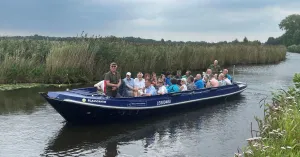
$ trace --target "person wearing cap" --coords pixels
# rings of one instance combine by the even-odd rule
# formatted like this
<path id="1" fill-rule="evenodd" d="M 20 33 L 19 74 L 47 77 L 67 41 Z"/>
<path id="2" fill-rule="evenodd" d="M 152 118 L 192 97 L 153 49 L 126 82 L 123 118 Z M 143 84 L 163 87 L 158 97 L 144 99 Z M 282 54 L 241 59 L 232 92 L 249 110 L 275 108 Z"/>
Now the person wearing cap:
<path id="1" fill-rule="evenodd" d="M 114 62 L 110 64 L 110 71 L 106 73 L 105 72 L 104 79 L 106 83 L 106 94 L 107 96 L 116 97 L 121 97 L 119 93 L 118 92 L 118 88 L 120 87 L 121 83 L 121 78 L 120 74 L 117 70 L 117 64 Z"/>
<path id="2" fill-rule="evenodd" d="M 125 94 L 124 92 L 125 96 L 131 97 L 134 96 L 133 93 L 135 91 L 134 84 L 134 80 L 135 79 L 131 78 L 131 73 L 129 72 L 126 73 L 126 78 L 123 79 L 123 80 L 125 84 Z"/>

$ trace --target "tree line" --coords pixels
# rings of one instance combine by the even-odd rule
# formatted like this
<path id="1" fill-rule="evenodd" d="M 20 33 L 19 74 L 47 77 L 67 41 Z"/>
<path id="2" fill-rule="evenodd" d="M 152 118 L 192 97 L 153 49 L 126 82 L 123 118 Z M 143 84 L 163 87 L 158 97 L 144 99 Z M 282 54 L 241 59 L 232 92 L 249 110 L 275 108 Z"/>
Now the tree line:
<path id="1" fill-rule="evenodd" d="M 284 45 L 288 47 L 292 45 L 300 45 L 300 15 L 298 14 L 292 14 L 283 19 L 279 24 L 279 28 L 284 31 L 284 34 L 276 38 L 277 37 L 269 37 L 266 43 L 264 44 L 271 45 Z"/>

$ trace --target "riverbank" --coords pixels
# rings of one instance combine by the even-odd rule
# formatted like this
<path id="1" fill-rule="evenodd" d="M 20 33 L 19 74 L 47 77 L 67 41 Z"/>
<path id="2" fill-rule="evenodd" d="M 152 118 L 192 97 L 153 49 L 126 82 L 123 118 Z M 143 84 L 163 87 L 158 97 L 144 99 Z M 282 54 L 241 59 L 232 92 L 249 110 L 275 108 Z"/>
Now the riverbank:
<path id="1" fill-rule="evenodd" d="M 8 39 L 0 40 L 0 84 L 32 83 L 53 84 L 66 84 L 90 82 L 94 80 L 102 80 L 103 74 L 109 70 L 109 63 L 114 62 L 118 62 L 118 70 L 124 75 L 126 71 L 131 71 L 134 77 L 138 71 L 147 72 L 151 72 L 174 71 L 178 69 L 184 70 L 188 69 L 190 70 L 205 69 L 217 59 L 220 65 L 224 66 L 244 64 L 268 64 L 277 63 L 285 59 L 286 55 L 286 48 L 282 46 L 271 46 L 255 44 L 239 43 L 209 45 L 182 43 L 175 44 L 161 43 L 147 43 L 143 44 L 137 43 L 130 43 L 122 40 L 118 40 L 103 38 L 79 38 L 78 40 L 68 41 L 59 41 L 37 40 L 26 39 L 22 40 L 12 39 Z"/>
<path id="2" fill-rule="evenodd" d="M 249 143 L 242 153 L 235 156 L 256 157 L 277 157 L 288 156 L 290 157 L 295 156 L 300 156 L 300 74 L 295 74 L 293 81 L 296 87 L 291 88 L 287 91 L 282 90 L 278 92 L 273 94 L 273 103 L 265 105 L 265 109 L 264 118 L 260 119 L 256 118 L 258 123 L 259 129 L 258 131 L 252 130 L 253 132 L 250 134 L 257 132 L 260 137 L 254 137 L 247 139 Z"/>
<path id="3" fill-rule="evenodd" d="M 87 85 L 87 83 L 81 83 L 65 84 L 49 84 L 33 83 L 21 83 L 17 84 L 0 84 L 0 91 L 5 91 L 21 89 L 30 88 L 50 87 L 54 87 L 61 88 L 74 86 Z M 95 83 L 97 82 L 92 82 Z"/>

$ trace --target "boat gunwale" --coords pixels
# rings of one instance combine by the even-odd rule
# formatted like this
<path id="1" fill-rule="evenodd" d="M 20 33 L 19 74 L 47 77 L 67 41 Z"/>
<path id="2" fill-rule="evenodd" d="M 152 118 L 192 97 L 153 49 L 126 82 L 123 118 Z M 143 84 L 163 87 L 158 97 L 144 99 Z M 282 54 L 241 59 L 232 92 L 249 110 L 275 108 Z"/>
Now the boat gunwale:
<path id="1" fill-rule="evenodd" d="M 246 91 L 247 86 L 245 83 L 245 88 L 240 89 L 234 92 L 229 93 L 215 96 L 206 97 L 198 99 L 191 100 L 178 102 L 174 103 L 167 104 L 163 105 L 154 106 L 138 107 L 128 106 L 124 107 L 120 106 L 114 106 L 102 104 L 96 104 L 85 102 L 77 101 L 70 99 L 65 99 L 61 100 L 53 98 L 48 97 L 49 96 L 43 96 L 48 98 L 49 99 L 52 99 L 56 101 L 62 101 L 70 103 L 74 103 L 76 104 L 88 106 L 95 107 L 110 109 L 114 109 L 131 110 L 141 110 L 152 109 L 156 109 L 166 107 L 174 106 L 178 105 L 191 103 L 199 101 L 207 100 L 212 99 L 224 97 L 234 95 L 243 92 L 245 89 Z M 116 101 L 116 99 L 110 99 L 108 100 L 112 100 Z M 176 94 L 175 92 L 174 94 Z"/>

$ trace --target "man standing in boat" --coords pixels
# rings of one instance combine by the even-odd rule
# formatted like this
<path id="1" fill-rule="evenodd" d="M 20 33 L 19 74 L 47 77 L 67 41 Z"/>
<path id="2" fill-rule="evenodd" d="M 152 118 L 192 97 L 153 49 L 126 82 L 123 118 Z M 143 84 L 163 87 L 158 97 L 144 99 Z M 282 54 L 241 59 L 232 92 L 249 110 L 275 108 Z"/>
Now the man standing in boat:
<path id="1" fill-rule="evenodd" d="M 210 68 L 212 70 L 212 74 L 219 74 L 217 73 L 221 72 L 221 68 L 220 65 L 219 65 L 217 60 L 215 60 L 214 63 L 209 66 L 209 70 Z"/>
<path id="2" fill-rule="evenodd" d="M 117 70 L 117 64 L 114 62 L 110 64 L 110 71 L 105 74 L 104 79 L 106 82 L 106 94 L 107 96 L 116 97 L 120 97 L 120 94 L 118 92 L 118 88 L 120 87 L 121 83 L 121 78 L 120 74 Z"/>

